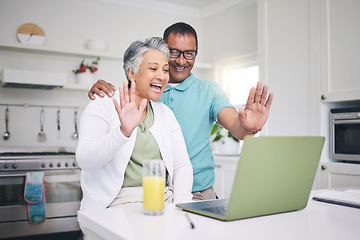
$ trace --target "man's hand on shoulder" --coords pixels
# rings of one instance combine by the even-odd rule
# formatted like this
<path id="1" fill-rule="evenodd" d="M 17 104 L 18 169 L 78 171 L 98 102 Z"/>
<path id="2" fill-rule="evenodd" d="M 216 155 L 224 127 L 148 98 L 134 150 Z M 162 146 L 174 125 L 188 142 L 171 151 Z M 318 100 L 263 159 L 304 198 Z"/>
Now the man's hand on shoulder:
<path id="1" fill-rule="evenodd" d="M 92 100 L 96 99 L 95 98 L 95 94 L 101 97 L 101 98 L 105 96 L 105 93 L 108 97 L 112 97 L 113 96 L 116 89 L 112 84 L 105 81 L 101 79 L 99 79 L 91 88 L 89 92 L 88 93 L 88 97 Z"/>

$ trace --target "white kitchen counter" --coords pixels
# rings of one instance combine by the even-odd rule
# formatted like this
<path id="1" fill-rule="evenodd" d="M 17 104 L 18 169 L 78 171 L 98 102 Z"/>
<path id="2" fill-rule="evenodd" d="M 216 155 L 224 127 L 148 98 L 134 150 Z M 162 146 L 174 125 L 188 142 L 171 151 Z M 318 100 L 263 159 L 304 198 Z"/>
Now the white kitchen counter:
<path id="1" fill-rule="evenodd" d="M 160 216 L 145 216 L 142 211 L 142 204 L 134 204 L 112 209 L 79 211 L 78 215 L 78 219 L 88 240 L 95 239 L 130 239 L 144 239 L 148 240 L 175 239 L 183 240 L 198 239 L 286 239 L 298 240 L 309 239 L 317 240 L 322 239 L 333 240 L 337 239 L 358 240 L 360 237 L 360 209 L 353 208 L 319 202 L 315 201 L 310 198 L 308 205 L 304 210 L 228 222 L 225 222 L 194 214 L 188 213 L 195 225 L 195 229 L 191 228 L 189 223 L 185 216 L 185 212 L 177 208 L 172 203 L 166 206 L 164 215 Z M 320 192 L 316 191 L 311 194 Z"/>

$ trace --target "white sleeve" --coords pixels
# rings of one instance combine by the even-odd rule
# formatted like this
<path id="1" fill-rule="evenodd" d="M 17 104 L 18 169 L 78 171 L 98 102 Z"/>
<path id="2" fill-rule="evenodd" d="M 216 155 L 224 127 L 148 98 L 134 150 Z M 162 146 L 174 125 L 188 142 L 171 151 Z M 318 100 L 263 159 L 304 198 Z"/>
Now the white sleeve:
<path id="1" fill-rule="evenodd" d="M 113 157 L 132 136 L 126 137 L 120 132 L 120 121 L 114 117 L 115 108 L 111 98 L 106 97 L 102 98 L 98 98 L 90 102 L 84 111 L 81 117 L 79 127 L 79 138 L 76 153 L 76 157 L 79 165 L 83 170 L 88 171 L 99 169 L 108 163 Z"/>
<path id="2" fill-rule="evenodd" d="M 188 202 L 192 201 L 192 194 L 191 194 L 193 183 L 193 170 L 188 154 L 186 146 L 180 126 L 177 121 L 173 113 L 172 116 L 169 120 L 171 125 L 170 132 L 171 130 L 171 141 L 173 150 L 174 168 L 174 203 Z"/>

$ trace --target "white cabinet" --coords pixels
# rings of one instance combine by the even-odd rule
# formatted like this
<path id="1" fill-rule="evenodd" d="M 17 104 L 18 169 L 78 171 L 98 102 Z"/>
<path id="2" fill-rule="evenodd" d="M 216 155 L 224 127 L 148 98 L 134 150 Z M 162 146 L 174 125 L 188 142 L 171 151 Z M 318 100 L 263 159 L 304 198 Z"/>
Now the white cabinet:
<path id="1" fill-rule="evenodd" d="M 348 187 L 355 186 L 360 187 L 360 165 L 358 164 L 345 163 L 333 162 L 322 162 L 321 165 L 321 188 L 331 188 Z"/>
<path id="2" fill-rule="evenodd" d="M 214 154 L 215 168 L 215 181 L 214 188 L 216 193 L 219 198 L 229 198 L 231 193 L 232 186 L 234 181 L 236 171 L 238 162 L 239 160 L 239 155 L 220 155 Z"/>
<path id="3" fill-rule="evenodd" d="M 359 25 L 360 21 L 360 0 L 316 0 L 320 1 L 319 8 L 320 23 L 321 67 L 322 88 L 321 99 L 325 102 L 333 102 L 360 99 L 360 71 L 358 57 L 360 54 L 360 29 Z"/>
<path id="4" fill-rule="evenodd" d="M 265 135 L 303 135 L 326 136 L 327 140 L 324 147 L 324 153 L 321 162 L 326 170 L 319 170 L 315 187 L 325 188 L 356 185 L 360 185 L 360 166 L 355 164 L 337 163 L 331 162 L 328 152 L 329 144 L 329 109 L 333 106 L 352 103 L 358 104 L 360 99 L 360 70 L 357 58 L 360 54 L 360 30 L 359 26 L 360 18 L 360 0 L 313 0 L 309 1 L 297 0 L 258 0 L 258 29 L 260 80 L 269 84 L 269 89 L 274 92 L 276 102 L 272 105 Z"/>

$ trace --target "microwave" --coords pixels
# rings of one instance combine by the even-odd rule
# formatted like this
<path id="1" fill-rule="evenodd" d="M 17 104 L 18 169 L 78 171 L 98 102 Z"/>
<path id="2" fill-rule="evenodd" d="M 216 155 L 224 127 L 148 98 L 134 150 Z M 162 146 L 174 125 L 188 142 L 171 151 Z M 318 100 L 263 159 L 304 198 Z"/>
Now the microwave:
<path id="1" fill-rule="evenodd" d="M 330 157 L 335 160 L 344 161 L 353 161 L 360 162 L 360 107 L 355 107 L 353 108 L 339 108 L 330 110 Z"/>

